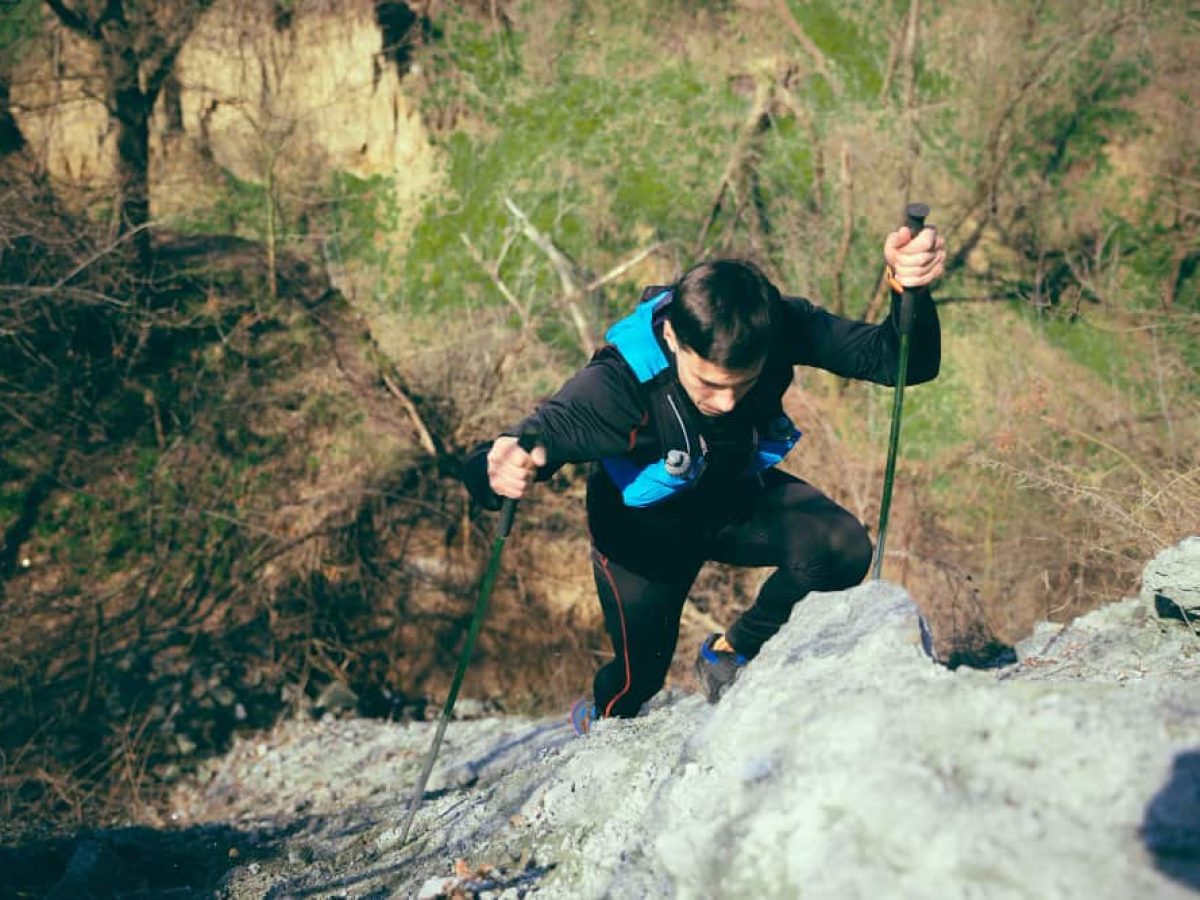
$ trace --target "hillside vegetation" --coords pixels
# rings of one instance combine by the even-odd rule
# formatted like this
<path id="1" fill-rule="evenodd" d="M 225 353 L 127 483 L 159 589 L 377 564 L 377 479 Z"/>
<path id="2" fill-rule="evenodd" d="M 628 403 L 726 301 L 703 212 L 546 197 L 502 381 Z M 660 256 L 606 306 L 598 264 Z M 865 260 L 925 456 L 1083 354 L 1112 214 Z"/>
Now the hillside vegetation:
<path id="1" fill-rule="evenodd" d="M 914 0 L 673 0 L 373 3 L 286 2 L 24 3 L 2 13 L 0 81 L 0 447 L 0 816 L 11 828 L 155 818 L 160 788 L 245 729 L 325 710 L 412 717 L 444 698 L 475 598 L 491 520 L 471 507 L 455 476 L 463 453 L 515 421 L 580 365 L 647 283 L 663 283 L 701 257 L 752 257 L 784 288 L 849 316 L 881 316 L 880 247 L 907 200 L 928 201 L 953 257 L 937 296 L 945 341 L 941 378 L 906 394 L 900 473 L 884 571 L 921 602 L 947 655 L 963 660 L 989 642 L 1015 643 L 1040 619 L 1066 620 L 1133 591 L 1144 560 L 1200 527 L 1200 161 L 1195 157 L 1200 19 L 1179 5 L 1071 0 L 929 4 Z M 463 694 L 509 712 L 543 712 L 582 692 L 607 649 L 586 566 L 581 472 L 565 469 L 525 505 Z M 891 392 L 802 371 L 788 404 L 806 436 L 787 464 L 875 528 L 886 448 Z M 698 582 L 680 640 L 685 650 L 753 594 L 760 574 L 713 567 Z"/>

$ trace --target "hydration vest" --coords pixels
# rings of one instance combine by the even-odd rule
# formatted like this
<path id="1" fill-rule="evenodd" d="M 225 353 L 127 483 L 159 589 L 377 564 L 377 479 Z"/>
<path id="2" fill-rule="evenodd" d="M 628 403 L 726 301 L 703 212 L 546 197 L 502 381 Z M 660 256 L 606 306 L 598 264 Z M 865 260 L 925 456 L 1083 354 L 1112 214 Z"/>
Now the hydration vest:
<path id="1" fill-rule="evenodd" d="M 677 393 L 681 389 L 656 335 L 656 326 L 663 318 L 673 294 L 667 289 L 648 289 L 634 312 L 613 325 L 606 334 L 606 340 L 615 347 L 637 378 L 647 401 L 648 417 L 654 421 L 663 449 L 661 458 L 648 462 L 631 454 L 602 458 L 602 465 L 621 493 L 625 506 L 646 507 L 658 504 L 695 486 L 703 474 L 707 458 L 707 447 L 703 435 L 691 422 Z M 749 478 L 778 464 L 796 444 L 801 435 L 777 401 L 754 427 L 754 452 L 742 477 Z"/>

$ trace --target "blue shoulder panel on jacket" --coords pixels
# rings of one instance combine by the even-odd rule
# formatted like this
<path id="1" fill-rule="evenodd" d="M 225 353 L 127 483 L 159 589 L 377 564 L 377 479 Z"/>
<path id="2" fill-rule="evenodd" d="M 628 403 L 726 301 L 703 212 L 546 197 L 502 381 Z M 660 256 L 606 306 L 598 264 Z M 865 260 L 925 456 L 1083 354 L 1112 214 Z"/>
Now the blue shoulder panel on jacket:
<path id="1" fill-rule="evenodd" d="M 640 382 L 644 383 L 653 379 L 655 375 L 667 368 L 669 363 L 654 333 L 653 318 L 656 311 L 671 295 L 665 291 L 639 304 L 634 312 L 612 325 L 606 334 L 606 340 L 617 348 Z"/>

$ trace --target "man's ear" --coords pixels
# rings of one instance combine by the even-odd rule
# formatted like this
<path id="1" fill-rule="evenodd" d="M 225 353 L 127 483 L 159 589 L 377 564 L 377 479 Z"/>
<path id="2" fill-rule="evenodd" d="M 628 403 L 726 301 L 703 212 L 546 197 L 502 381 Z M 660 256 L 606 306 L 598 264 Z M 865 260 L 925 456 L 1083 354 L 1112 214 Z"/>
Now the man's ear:
<path id="1" fill-rule="evenodd" d="M 672 326 L 669 320 L 663 322 L 663 334 L 669 349 L 673 354 L 678 355 L 678 341 Z"/>

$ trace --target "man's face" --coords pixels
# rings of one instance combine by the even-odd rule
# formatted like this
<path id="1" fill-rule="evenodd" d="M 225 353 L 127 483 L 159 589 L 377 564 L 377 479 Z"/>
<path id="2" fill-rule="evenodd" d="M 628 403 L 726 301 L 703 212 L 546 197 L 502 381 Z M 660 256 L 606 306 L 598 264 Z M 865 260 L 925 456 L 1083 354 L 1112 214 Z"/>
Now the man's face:
<path id="1" fill-rule="evenodd" d="M 694 351 L 679 344 L 670 323 L 664 324 L 664 336 L 669 347 L 675 355 L 678 379 L 697 409 L 706 416 L 718 416 L 731 412 L 740 400 L 746 396 L 756 383 L 762 372 L 764 360 L 747 369 L 728 369 L 709 362 Z"/>

